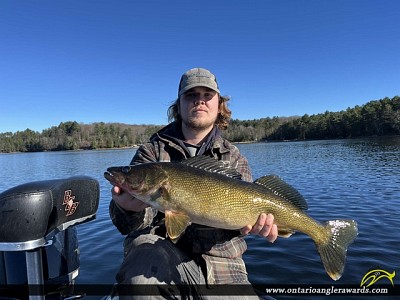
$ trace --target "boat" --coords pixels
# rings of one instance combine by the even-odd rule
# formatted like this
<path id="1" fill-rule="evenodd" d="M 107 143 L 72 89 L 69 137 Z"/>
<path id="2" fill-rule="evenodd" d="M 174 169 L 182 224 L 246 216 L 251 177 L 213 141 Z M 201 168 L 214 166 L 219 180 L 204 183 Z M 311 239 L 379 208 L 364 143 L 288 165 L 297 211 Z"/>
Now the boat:
<path id="1" fill-rule="evenodd" d="M 98 181 L 88 176 L 75 176 L 67 178 L 28 182 L 11 188 L 0 193 L 0 299 L 27 299 L 31 300 L 56 299 L 79 299 L 85 295 L 73 293 L 75 280 L 79 274 L 79 246 L 76 228 L 79 224 L 85 223 L 95 219 L 99 204 L 100 191 Z"/>

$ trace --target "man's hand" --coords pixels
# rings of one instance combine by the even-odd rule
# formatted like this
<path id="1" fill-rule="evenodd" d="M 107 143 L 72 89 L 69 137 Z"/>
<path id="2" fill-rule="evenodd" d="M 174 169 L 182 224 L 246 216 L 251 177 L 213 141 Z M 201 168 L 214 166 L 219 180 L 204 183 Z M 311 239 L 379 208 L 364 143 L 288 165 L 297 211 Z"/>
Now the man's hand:
<path id="1" fill-rule="evenodd" d="M 278 236 L 278 229 L 276 224 L 274 224 L 274 216 L 271 214 L 269 214 L 261 213 L 257 221 L 253 226 L 249 225 L 248 225 L 241 229 L 241 233 L 245 235 L 250 233 L 253 234 L 257 234 L 261 236 L 266 238 L 269 241 L 273 243 L 277 238 Z"/>
<path id="2" fill-rule="evenodd" d="M 129 194 L 125 192 L 120 188 L 114 185 L 111 191 L 112 195 L 112 199 L 115 201 L 117 205 L 125 210 L 130 211 L 138 212 L 144 210 L 148 205 L 141 201 L 135 198 Z"/>

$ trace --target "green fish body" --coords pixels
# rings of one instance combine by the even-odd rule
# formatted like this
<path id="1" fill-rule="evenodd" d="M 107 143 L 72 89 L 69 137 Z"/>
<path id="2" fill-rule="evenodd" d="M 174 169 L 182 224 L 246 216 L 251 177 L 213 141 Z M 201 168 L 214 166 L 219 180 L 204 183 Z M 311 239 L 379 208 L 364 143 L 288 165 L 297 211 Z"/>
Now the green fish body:
<path id="1" fill-rule="evenodd" d="M 272 175 L 259 178 L 254 183 L 238 180 L 240 175 L 223 163 L 207 157 L 196 157 L 180 163 L 162 162 L 145 163 L 133 166 L 117 167 L 108 168 L 104 175 L 111 183 L 120 187 L 138 199 L 165 213 L 165 223 L 170 240 L 176 242 L 191 222 L 212 227 L 232 230 L 255 224 L 261 213 L 272 213 L 281 237 L 288 237 L 296 231 L 302 232 L 310 236 L 315 243 L 326 271 L 332 279 L 338 280 L 343 272 L 346 258 L 347 248 L 353 241 L 358 234 L 356 221 L 350 220 L 334 220 L 321 224 L 306 214 L 307 204 L 299 192 L 276 176 Z"/>

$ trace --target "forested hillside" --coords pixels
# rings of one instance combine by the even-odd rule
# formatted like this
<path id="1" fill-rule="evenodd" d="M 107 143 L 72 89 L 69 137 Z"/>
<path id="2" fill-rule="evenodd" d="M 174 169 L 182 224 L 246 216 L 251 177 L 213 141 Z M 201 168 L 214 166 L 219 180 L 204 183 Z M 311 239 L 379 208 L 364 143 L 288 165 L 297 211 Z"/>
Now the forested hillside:
<path id="1" fill-rule="evenodd" d="M 400 96 L 371 101 L 363 105 L 337 112 L 326 112 L 315 115 L 305 115 L 301 117 L 281 118 L 276 117 L 247 121 L 234 120 L 226 138 L 235 141 L 268 140 L 295 140 L 349 138 L 367 136 L 400 135 Z"/>
<path id="2" fill-rule="evenodd" d="M 113 148 L 131 147 L 135 145 L 140 144 L 148 140 L 151 135 L 162 127 L 154 125 L 131 125 L 115 123 L 105 123 L 101 122 L 92 124 L 80 124 L 75 121 L 62 122 L 58 125 L 42 131 L 41 133 L 28 129 L 14 133 L 9 132 L 0 134 L 0 152 L 27 152 L 67 150 Z"/>
<path id="3" fill-rule="evenodd" d="M 286 117 L 278 117 L 249 120 L 232 120 L 228 130 L 223 133 L 225 137 L 234 142 L 243 142 L 277 140 L 333 139 L 338 138 L 347 138 L 367 136 L 400 135 L 400 96 L 371 101 L 363 105 L 337 112 L 327 112 L 315 115 L 310 115 Z M 142 143 L 148 140 L 150 136 L 162 127 L 162 125 L 131 125 L 115 123 L 108 123 L 80 124 L 75 121 L 68 121 L 44 130 L 40 133 L 29 129 L 24 131 L 0 133 L 0 153 L 89 149 L 112 148 L 131 147 Z"/>

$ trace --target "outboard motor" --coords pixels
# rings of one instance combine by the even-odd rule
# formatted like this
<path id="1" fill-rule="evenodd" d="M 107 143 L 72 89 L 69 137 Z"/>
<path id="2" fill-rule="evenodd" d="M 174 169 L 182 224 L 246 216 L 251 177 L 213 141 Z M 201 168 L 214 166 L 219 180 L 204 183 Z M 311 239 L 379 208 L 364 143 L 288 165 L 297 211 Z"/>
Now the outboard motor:
<path id="1" fill-rule="evenodd" d="M 0 298 L 5 297 L 16 299 L 61 299 L 68 297 L 73 298 L 73 283 L 79 272 L 79 255 L 78 240 L 75 225 L 94 219 L 99 203 L 99 185 L 96 180 L 86 176 L 77 176 L 69 178 L 26 183 L 7 190 L 0 194 Z"/>

